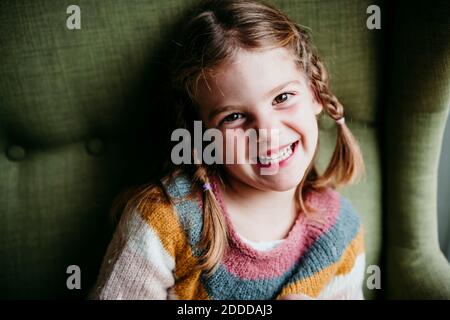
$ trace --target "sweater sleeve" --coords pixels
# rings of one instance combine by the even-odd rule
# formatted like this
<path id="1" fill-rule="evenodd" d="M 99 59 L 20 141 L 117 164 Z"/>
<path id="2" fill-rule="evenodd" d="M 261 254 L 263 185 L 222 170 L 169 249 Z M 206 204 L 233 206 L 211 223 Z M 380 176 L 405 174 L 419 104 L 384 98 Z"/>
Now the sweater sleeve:
<path id="1" fill-rule="evenodd" d="M 106 252 L 97 282 L 90 296 L 93 299 L 117 300 L 124 299 L 169 299 L 169 290 L 175 283 L 173 274 L 175 263 L 174 257 L 167 251 L 170 230 L 158 230 L 151 224 L 152 219 L 161 220 L 165 215 L 170 214 L 171 207 L 160 203 L 152 203 L 146 206 L 145 212 L 140 211 L 136 208 L 129 213 L 124 215 L 121 219 Z M 164 242 L 161 237 L 165 237 Z"/>

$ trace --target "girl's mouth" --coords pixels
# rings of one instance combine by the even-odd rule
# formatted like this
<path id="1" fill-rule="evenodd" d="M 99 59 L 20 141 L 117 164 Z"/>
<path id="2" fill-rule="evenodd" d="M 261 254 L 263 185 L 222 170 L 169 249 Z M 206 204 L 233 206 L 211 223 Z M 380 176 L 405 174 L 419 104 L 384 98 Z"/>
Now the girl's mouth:
<path id="1" fill-rule="evenodd" d="M 287 163 L 288 160 L 292 157 L 296 150 L 298 146 L 299 140 L 297 140 L 286 147 L 277 151 L 276 153 L 271 153 L 270 156 L 258 156 L 257 161 L 257 166 L 260 167 L 267 168 L 271 166 L 276 165 L 282 166 Z"/>

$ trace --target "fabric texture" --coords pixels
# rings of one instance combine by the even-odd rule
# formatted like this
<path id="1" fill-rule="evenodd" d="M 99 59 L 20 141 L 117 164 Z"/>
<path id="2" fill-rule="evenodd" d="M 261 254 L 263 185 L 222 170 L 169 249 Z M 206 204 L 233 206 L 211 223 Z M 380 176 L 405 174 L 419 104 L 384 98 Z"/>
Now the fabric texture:
<path id="1" fill-rule="evenodd" d="M 175 206 L 166 201 L 154 201 L 145 206 L 145 211 L 135 211 L 123 217 L 105 257 L 105 262 L 92 297 L 103 299 L 274 299 L 291 294 L 302 294 L 321 299 L 363 299 L 362 286 L 364 278 L 365 260 L 362 226 L 359 217 L 348 200 L 335 191 L 329 188 L 322 192 L 310 192 L 305 201 L 316 209 L 319 220 L 300 213 L 284 241 L 276 247 L 267 251 L 256 250 L 242 241 L 233 226 L 221 196 L 218 180 L 213 183 L 213 190 L 221 205 L 229 234 L 229 246 L 218 269 L 209 277 L 195 268 L 200 254 L 199 244 L 202 227 L 202 204 L 197 196 L 192 197 L 190 180 L 182 174 L 165 186 Z"/>
<path id="2" fill-rule="evenodd" d="M 396 21 L 397 27 L 390 40 L 398 48 L 391 55 L 389 67 L 392 77 L 387 88 L 387 107 L 384 116 L 386 120 L 386 174 L 385 185 L 386 213 L 385 217 L 386 233 L 386 296 L 390 298 L 417 299 L 450 299 L 450 264 L 439 248 L 437 230 L 437 191 L 438 165 L 445 125 L 450 106 L 450 1 L 435 1 L 432 6 L 425 2 L 416 1 L 411 9 L 403 2 L 395 3 Z M 427 23 L 417 23 L 419 20 Z"/>

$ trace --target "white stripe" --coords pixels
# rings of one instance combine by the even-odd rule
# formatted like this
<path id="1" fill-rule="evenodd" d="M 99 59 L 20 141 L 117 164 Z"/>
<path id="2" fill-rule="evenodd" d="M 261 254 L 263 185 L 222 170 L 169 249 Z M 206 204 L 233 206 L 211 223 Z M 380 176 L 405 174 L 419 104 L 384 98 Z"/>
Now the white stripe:
<path id="1" fill-rule="evenodd" d="M 149 263 L 159 270 L 165 278 L 173 278 L 173 271 L 175 267 L 175 259 L 167 252 L 158 236 L 151 227 L 141 216 L 136 210 L 131 216 L 130 225 L 135 231 L 134 236 L 129 239 L 128 246 L 134 251 L 141 253 Z"/>
<path id="2" fill-rule="evenodd" d="M 361 253 L 356 257 L 354 266 L 350 272 L 342 275 L 338 275 L 333 278 L 321 292 L 317 299 L 336 300 L 344 299 L 357 300 L 364 299 L 363 294 L 363 285 L 365 274 L 365 254 Z"/>
<path id="3" fill-rule="evenodd" d="M 165 249 L 156 233 L 136 210 L 132 214 L 122 219 L 114 235 L 113 240 L 109 246 L 104 268 L 99 286 L 96 289 L 95 296 L 100 299 L 167 299 L 169 288 L 173 287 L 175 282 L 173 271 L 175 267 L 175 260 Z"/>

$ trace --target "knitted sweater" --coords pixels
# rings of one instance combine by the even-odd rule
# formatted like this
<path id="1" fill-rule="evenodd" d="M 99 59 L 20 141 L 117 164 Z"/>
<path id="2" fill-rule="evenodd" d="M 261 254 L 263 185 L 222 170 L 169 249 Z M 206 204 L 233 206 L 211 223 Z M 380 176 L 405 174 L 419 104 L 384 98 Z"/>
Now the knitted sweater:
<path id="1" fill-rule="evenodd" d="M 105 256 L 97 283 L 91 297 L 97 299 L 275 299 L 285 295 L 298 293 L 321 299 L 362 299 L 362 285 L 364 277 L 365 259 L 363 243 L 363 229 L 358 216 L 349 201 L 331 188 L 321 192 L 312 191 L 307 194 L 305 201 L 317 210 L 323 219 L 318 221 L 300 213 L 285 239 L 273 249 L 263 251 L 253 248 L 238 235 L 224 206 L 217 181 L 212 183 L 213 191 L 221 204 L 229 235 L 229 245 L 218 269 L 209 278 L 196 268 L 200 252 L 198 245 L 201 237 L 202 223 L 201 197 L 191 197 L 191 182 L 184 176 L 179 176 L 165 185 L 165 192 L 159 191 L 153 201 L 148 201 L 140 211 L 136 210 L 122 217 Z"/>

